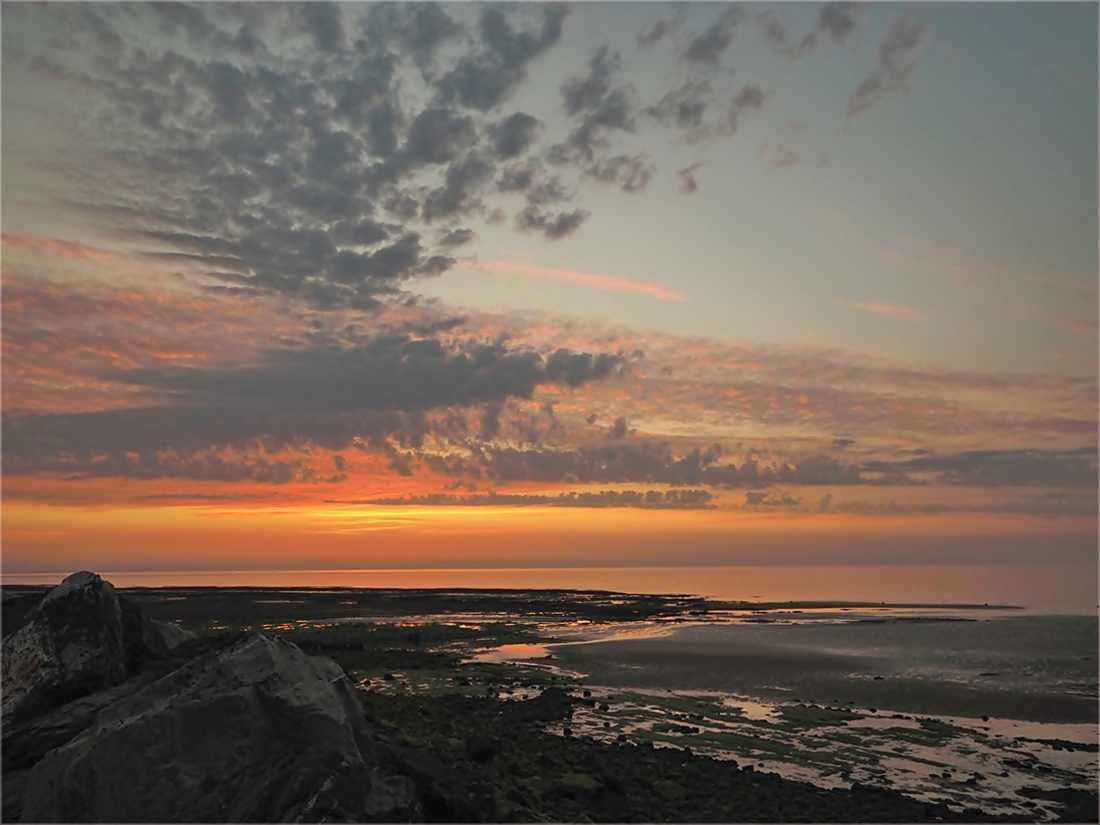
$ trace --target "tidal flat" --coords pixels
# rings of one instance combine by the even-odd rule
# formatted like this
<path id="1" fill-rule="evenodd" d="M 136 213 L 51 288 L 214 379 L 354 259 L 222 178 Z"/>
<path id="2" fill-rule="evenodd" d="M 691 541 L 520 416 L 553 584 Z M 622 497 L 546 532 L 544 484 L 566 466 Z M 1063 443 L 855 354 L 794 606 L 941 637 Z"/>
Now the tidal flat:
<path id="1" fill-rule="evenodd" d="M 207 647 L 225 646 L 253 631 L 283 637 L 309 654 L 330 657 L 347 672 L 393 771 L 418 777 L 428 821 L 1097 821 L 1096 620 L 1085 617 L 1034 617 L 999 607 L 795 603 L 755 604 L 709 602 L 695 597 L 559 591 L 135 588 L 122 591 L 152 617 L 194 632 Z M 32 599 L 36 588 L 17 588 Z"/>

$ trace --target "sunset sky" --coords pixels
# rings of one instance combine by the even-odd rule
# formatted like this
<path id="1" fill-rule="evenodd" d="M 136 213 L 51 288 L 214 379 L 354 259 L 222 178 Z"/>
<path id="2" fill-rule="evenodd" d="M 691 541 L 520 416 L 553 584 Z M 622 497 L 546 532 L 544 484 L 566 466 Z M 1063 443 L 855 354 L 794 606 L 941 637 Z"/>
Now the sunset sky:
<path id="1" fill-rule="evenodd" d="M 1049 563 L 1095 571 L 1097 547 L 1097 7 L 1096 3 L 557 4 L 3 4 L 2 490 L 4 571 L 635 565 Z"/>

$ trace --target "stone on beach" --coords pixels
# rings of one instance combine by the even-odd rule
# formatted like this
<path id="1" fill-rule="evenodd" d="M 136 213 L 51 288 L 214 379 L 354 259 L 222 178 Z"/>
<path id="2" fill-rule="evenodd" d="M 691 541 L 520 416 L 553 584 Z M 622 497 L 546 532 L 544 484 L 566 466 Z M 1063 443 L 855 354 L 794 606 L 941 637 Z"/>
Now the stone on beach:
<path id="1" fill-rule="evenodd" d="M 415 792 L 408 780 L 382 778 L 372 740 L 353 689 L 342 670 L 332 660 L 308 656 L 291 643 L 256 634 L 226 650 L 203 656 L 100 711 L 90 729 L 47 755 L 30 770 L 22 808 L 23 821 L 319 821 L 348 821 L 397 815 L 415 805 Z"/>
<path id="2" fill-rule="evenodd" d="M 6 735 L 11 725 L 81 696 L 116 685 L 124 679 L 127 673 L 121 609 L 114 587 L 94 573 L 83 571 L 70 576 L 46 595 L 28 615 L 23 627 L 3 640 L 2 669 L 2 724 Z"/>

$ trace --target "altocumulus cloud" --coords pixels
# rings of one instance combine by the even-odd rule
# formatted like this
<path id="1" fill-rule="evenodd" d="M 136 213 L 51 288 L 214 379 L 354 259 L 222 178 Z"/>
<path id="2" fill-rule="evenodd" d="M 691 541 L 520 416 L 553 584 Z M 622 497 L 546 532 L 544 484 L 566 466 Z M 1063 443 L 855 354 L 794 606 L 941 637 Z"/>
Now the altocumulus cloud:
<path id="1" fill-rule="evenodd" d="M 439 4 L 302 4 L 59 4 L 5 10 L 10 46 L 4 69 L 26 72 L 72 95 L 71 150 L 60 170 L 70 181 L 60 200 L 135 240 L 147 252 L 186 266 L 189 273 L 241 288 L 295 296 L 317 307 L 376 307 L 382 302 L 408 298 L 415 279 L 435 277 L 455 265 L 449 251 L 470 237 L 469 220 L 499 221 L 505 215 L 494 199 L 519 190 L 528 203 L 513 214 L 515 228 L 556 242 L 578 232 L 590 212 L 582 208 L 550 211 L 547 204 L 570 198 L 588 180 L 639 194 L 658 172 L 647 153 L 615 151 L 613 136 L 640 131 L 639 111 L 687 130 L 708 129 L 701 116 L 722 85 L 698 79 L 646 107 L 622 76 L 622 58 L 606 46 L 596 48 L 586 71 L 559 86 L 565 113 L 573 125 L 564 140 L 544 144 L 545 123 L 508 105 L 542 58 L 559 44 L 570 9 L 561 3 L 470 6 L 455 12 Z M 714 67 L 731 44 L 744 13 L 730 6 L 690 41 L 683 58 L 691 66 Z M 760 108 L 763 93 L 749 84 L 726 100 L 726 111 L 714 128 L 731 135 L 740 116 Z"/>

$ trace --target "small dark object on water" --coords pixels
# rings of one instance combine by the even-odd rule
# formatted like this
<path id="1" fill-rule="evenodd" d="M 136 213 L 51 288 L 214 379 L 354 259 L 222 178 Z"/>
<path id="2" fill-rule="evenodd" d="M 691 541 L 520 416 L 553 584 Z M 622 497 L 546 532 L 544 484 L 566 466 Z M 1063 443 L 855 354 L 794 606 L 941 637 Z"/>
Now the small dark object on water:
<path id="1" fill-rule="evenodd" d="M 590 690 L 586 689 L 583 692 L 583 696 L 584 698 L 588 698 L 592 695 Z"/>
<path id="2" fill-rule="evenodd" d="M 602 725 L 606 728 L 611 726 L 611 724 L 609 721 L 605 721 Z"/>
<path id="3" fill-rule="evenodd" d="M 880 675 L 876 675 L 875 677 L 874 675 L 874 680 L 879 681 L 884 679 L 884 677 Z"/>
<path id="4" fill-rule="evenodd" d="M 989 717 L 988 715 L 984 715 L 981 717 L 983 722 L 987 722 L 989 721 Z"/>
<path id="5" fill-rule="evenodd" d="M 563 729 L 563 734 L 566 738 L 572 736 L 572 732 L 571 728 L 567 727 L 566 727 L 564 728 Z"/>
<path id="6" fill-rule="evenodd" d="M 609 711 L 609 705 L 606 703 L 601 703 L 599 706 L 599 710 L 604 711 Z"/>
<path id="7" fill-rule="evenodd" d="M 394 681 L 395 677 L 393 673 L 386 673 L 383 675 L 383 679 L 387 681 Z"/>

